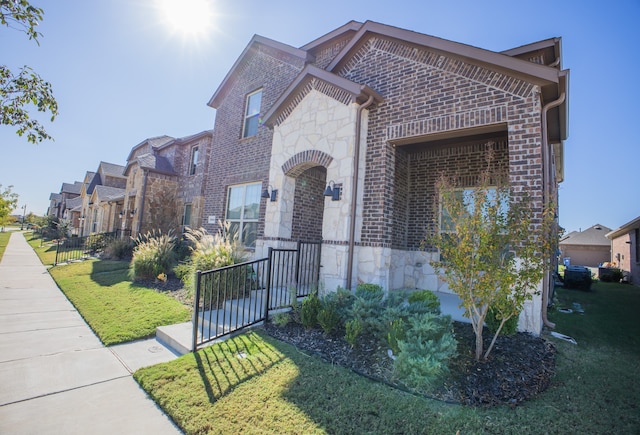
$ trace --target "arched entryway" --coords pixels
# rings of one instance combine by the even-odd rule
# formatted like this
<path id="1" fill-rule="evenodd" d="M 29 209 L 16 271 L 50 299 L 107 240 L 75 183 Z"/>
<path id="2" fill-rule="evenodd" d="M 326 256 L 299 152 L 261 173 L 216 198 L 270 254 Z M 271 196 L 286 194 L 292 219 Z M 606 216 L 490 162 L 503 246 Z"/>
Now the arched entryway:
<path id="1" fill-rule="evenodd" d="M 322 233 L 324 209 L 325 204 L 323 193 L 326 186 L 326 168 L 320 166 L 316 166 L 308 169 L 298 175 L 295 179 L 295 187 L 292 220 L 292 240 L 314 241 L 318 241 L 322 240 Z"/>

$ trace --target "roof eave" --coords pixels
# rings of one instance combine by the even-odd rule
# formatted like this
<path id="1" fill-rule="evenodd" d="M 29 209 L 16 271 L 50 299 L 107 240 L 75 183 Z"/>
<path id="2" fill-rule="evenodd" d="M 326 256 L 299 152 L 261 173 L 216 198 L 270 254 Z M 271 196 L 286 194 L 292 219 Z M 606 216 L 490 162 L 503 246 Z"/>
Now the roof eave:
<path id="1" fill-rule="evenodd" d="M 304 86 L 311 77 L 314 77 L 338 87 L 346 91 L 352 95 L 355 102 L 359 99 L 364 101 L 371 95 L 378 104 L 385 100 L 382 96 L 368 86 L 359 84 L 312 65 L 308 64 L 265 114 L 265 118 L 264 124 L 268 126 L 273 126 L 273 124 L 283 108 L 288 106 L 295 98 L 300 89 Z"/>
<path id="2" fill-rule="evenodd" d="M 215 92 L 208 102 L 207 105 L 213 108 L 217 108 L 226 94 L 229 87 L 236 75 L 236 71 L 241 64 L 243 60 L 256 44 L 262 44 L 299 58 L 306 62 L 312 61 L 311 55 L 307 52 L 301 49 L 258 35 L 254 35 L 250 42 L 247 45 L 228 72 Z"/>
<path id="3" fill-rule="evenodd" d="M 505 70 L 516 76 L 521 76 L 534 84 L 543 85 L 558 83 L 558 72 L 555 68 L 537 64 L 502 54 L 460 43 L 431 36 L 370 21 L 366 21 L 351 41 L 343 49 L 326 69 L 330 71 L 334 71 L 341 66 L 351 52 L 369 33 L 376 34 L 400 40 L 415 45 L 428 47 L 439 52 L 446 53 L 473 63 L 477 63 L 488 66 L 498 70 Z"/>

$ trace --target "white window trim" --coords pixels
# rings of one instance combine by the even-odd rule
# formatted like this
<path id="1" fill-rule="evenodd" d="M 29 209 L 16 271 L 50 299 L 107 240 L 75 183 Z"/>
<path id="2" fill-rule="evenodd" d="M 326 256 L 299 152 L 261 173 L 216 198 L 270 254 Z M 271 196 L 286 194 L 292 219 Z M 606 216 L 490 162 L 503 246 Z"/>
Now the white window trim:
<path id="1" fill-rule="evenodd" d="M 227 191 L 227 199 L 225 207 L 225 219 L 229 222 L 233 223 L 237 223 L 239 230 L 238 239 L 242 244 L 246 246 L 244 239 L 244 227 L 245 223 L 259 223 L 259 216 L 254 219 L 249 219 L 245 218 L 244 213 L 244 209 L 246 206 L 246 194 L 248 186 L 259 186 L 261 189 L 262 183 L 260 182 L 250 182 L 252 183 L 247 183 L 232 185 L 228 186 Z M 242 205 L 242 210 L 241 215 L 239 219 L 231 219 L 228 217 L 229 213 L 229 202 L 231 198 L 231 193 L 232 189 L 236 189 L 238 188 L 243 188 Z"/>

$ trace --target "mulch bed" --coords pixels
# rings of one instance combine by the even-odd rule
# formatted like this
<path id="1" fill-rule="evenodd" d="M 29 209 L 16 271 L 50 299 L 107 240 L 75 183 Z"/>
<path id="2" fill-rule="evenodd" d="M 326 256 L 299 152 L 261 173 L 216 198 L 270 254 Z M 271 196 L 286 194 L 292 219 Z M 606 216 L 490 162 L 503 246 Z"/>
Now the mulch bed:
<path id="1" fill-rule="evenodd" d="M 458 355 L 449 362 L 450 373 L 442 385 L 430 392 L 427 396 L 438 400 L 475 406 L 516 405 L 544 391 L 550 384 L 555 371 L 555 346 L 542 338 L 523 333 L 499 337 L 487 361 L 483 362 L 475 361 L 473 347 L 476 339 L 470 324 L 454 322 L 455 335 L 458 342 Z M 388 355 L 386 347 L 371 337 L 361 336 L 357 346 L 353 348 L 342 338 L 343 333 L 328 337 L 321 329 L 307 330 L 299 324 L 291 322 L 282 328 L 268 321 L 264 326 L 264 330 L 273 337 L 319 356 L 328 362 L 348 368 L 359 374 L 401 389 L 406 389 L 394 376 L 393 361 Z M 490 340 L 488 335 L 484 338 L 487 346 Z"/>
<path id="2" fill-rule="evenodd" d="M 524 333 L 499 337 L 487 361 L 475 362 L 474 353 L 475 337 L 471 324 L 454 322 L 454 330 L 458 345 L 458 353 L 449 363 L 450 373 L 441 385 L 429 393 L 428 397 L 448 402 L 477 406 L 516 405 L 539 394 L 547 389 L 555 372 L 555 346 L 543 338 Z M 394 375 L 393 360 L 389 357 L 387 347 L 371 337 L 362 335 L 358 339 L 358 345 L 352 348 L 344 339 L 344 330 L 330 337 L 320 329 L 306 329 L 298 323 L 290 322 L 283 328 L 268 321 L 263 327 L 267 333 L 277 339 L 319 356 L 328 362 L 348 368 L 361 375 L 406 390 Z M 137 283 L 168 294 L 191 308 L 194 300 L 182 286 L 182 281 L 170 275 L 166 282 L 155 280 Z M 485 327 L 485 350 L 491 339 Z"/>

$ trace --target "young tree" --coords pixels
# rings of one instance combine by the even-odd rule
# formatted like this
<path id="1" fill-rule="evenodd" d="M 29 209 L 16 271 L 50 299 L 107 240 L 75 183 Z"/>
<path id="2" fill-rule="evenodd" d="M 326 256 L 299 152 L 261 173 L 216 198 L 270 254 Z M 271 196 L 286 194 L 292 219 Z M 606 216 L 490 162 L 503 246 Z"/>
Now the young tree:
<path id="1" fill-rule="evenodd" d="M 16 208 L 18 201 L 18 194 L 12 192 L 13 185 L 8 186 L 6 189 L 2 190 L 2 186 L 0 183 L 0 226 L 4 231 L 4 227 L 9 221 L 10 215 L 12 211 Z"/>
<path id="2" fill-rule="evenodd" d="M 28 141 L 34 143 L 52 138 L 38 121 L 29 116 L 29 106 L 33 106 L 40 112 L 50 112 L 52 122 L 58 114 L 58 105 L 53 95 L 51 83 L 45 81 L 29 67 L 23 66 L 16 74 L 4 65 L 0 65 L 0 123 L 18 128 L 15 132 L 20 136 L 26 135 Z M 0 24 L 26 33 L 29 38 L 37 43 L 41 34 L 36 31 L 36 27 L 43 18 L 43 9 L 32 6 L 27 0 L 0 0 Z"/>
<path id="3" fill-rule="evenodd" d="M 488 357 L 505 322 L 520 314 L 526 301 L 531 299 L 543 277 L 545 265 L 545 257 L 549 252 L 550 235 L 548 231 L 553 221 L 553 213 L 544 213 L 542 217 L 534 215 L 531 200 L 526 194 L 514 195 L 508 184 L 495 178 L 488 171 L 481 175 L 478 186 L 471 189 L 460 189 L 449 179 L 442 177 L 439 182 L 441 219 L 434 232 L 427 239 L 428 243 L 440 251 L 440 260 L 431 263 L 451 289 L 460 297 L 466 316 L 470 319 L 475 335 L 475 356 L 477 360 Z M 483 330 L 485 319 L 490 307 L 494 309 L 501 323 L 484 355 Z"/>

